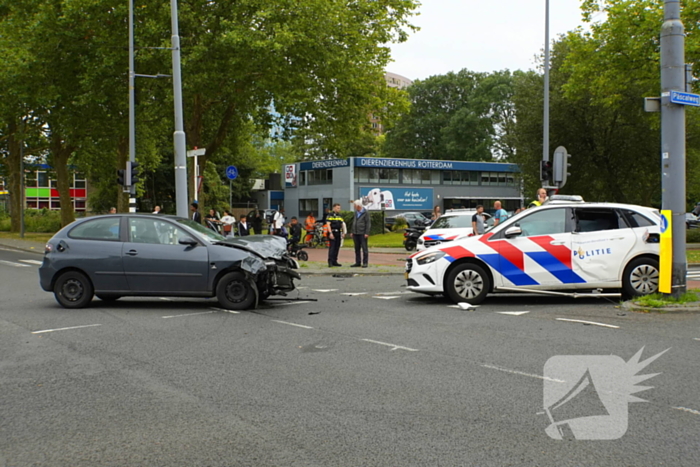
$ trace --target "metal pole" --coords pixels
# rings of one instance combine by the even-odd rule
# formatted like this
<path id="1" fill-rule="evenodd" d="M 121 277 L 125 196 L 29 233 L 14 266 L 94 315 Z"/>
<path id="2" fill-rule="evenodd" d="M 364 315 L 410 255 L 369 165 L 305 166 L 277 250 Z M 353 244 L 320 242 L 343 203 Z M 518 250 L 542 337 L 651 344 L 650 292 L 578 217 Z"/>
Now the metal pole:
<path id="1" fill-rule="evenodd" d="M 686 291 L 686 243 L 685 205 L 686 201 L 685 158 L 685 105 L 670 103 L 670 91 L 685 91 L 684 26 L 680 19 L 680 0 L 664 0 L 664 22 L 661 29 L 660 41 L 661 51 L 661 116 L 662 188 L 662 209 L 672 211 L 672 243 L 673 247 L 672 264 L 672 296 L 678 297 Z"/>
<path id="2" fill-rule="evenodd" d="M 23 125 L 23 131 L 22 138 L 20 146 L 20 170 L 19 174 L 20 180 L 20 188 L 19 192 L 20 202 L 20 238 L 24 238 L 25 232 L 25 222 L 24 218 L 25 204 L 25 184 L 24 163 L 23 159 L 24 155 L 24 131 L 26 127 L 26 121 Z"/>
<path id="3" fill-rule="evenodd" d="M 229 189 L 230 187 L 229 198 L 229 209 L 232 209 L 232 179 L 230 179 L 230 184 Z"/>
<path id="4" fill-rule="evenodd" d="M 198 202 L 198 178 L 197 180 L 198 172 L 198 156 L 195 155 L 193 159 L 193 190 L 194 192 L 193 197 L 194 202 Z"/>
<path id="5" fill-rule="evenodd" d="M 178 19 L 177 0 L 171 0 L 172 44 L 173 85 L 174 91 L 174 111 L 175 129 L 173 137 L 174 141 L 175 177 L 176 200 L 177 216 L 188 218 L 186 151 L 186 136 L 184 130 L 183 115 L 182 92 L 181 66 L 180 61 L 180 41 L 178 27 Z"/>
<path id="6" fill-rule="evenodd" d="M 134 15 L 133 0 L 129 0 L 129 84 L 129 150 L 129 160 L 131 163 L 135 162 L 135 87 L 134 42 L 134 22 L 133 17 Z M 129 188 L 129 212 L 136 212 L 135 186 L 132 182 Z M 130 171 L 130 166 L 125 169 Z M 129 175 L 125 176 L 130 179 Z"/>
<path id="7" fill-rule="evenodd" d="M 549 30 L 549 0 L 545 0 L 545 47 L 544 70 L 544 105 L 543 128 L 543 150 L 542 161 L 549 161 L 549 90 L 550 86 L 549 79 L 550 57 Z M 548 181 L 543 180 L 543 185 L 548 184 Z"/>

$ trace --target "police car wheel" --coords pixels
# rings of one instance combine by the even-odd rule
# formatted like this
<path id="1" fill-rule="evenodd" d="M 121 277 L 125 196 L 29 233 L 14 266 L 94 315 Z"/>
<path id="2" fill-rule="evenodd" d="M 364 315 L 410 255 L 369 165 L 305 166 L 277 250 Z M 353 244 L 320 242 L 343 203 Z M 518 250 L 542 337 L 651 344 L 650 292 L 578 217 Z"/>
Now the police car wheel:
<path id="1" fill-rule="evenodd" d="M 247 279 L 244 273 L 240 272 L 230 272 L 222 277 L 216 287 L 216 295 L 220 305 L 224 308 L 234 310 L 245 310 L 255 306 L 257 299 L 258 293 L 256 284 Z"/>
<path id="2" fill-rule="evenodd" d="M 457 266 L 450 271 L 446 279 L 445 286 L 445 290 L 450 299 L 456 303 L 465 302 L 471 304 L 477 304 L 483 302 L 490 289 L 490 283 L 489 278 L 485 271 L 478 265 L 467 263 L 457 265 Z"/>
<path id="3" fill-rule="evenodd" d="M 625 269 L 623 279 L 623 291 L 626 297 L 637 297 L 658 292 L 659 278 L 659 264 L 658 260 L 649 258 L 639 258 L 630 262 Z"/>

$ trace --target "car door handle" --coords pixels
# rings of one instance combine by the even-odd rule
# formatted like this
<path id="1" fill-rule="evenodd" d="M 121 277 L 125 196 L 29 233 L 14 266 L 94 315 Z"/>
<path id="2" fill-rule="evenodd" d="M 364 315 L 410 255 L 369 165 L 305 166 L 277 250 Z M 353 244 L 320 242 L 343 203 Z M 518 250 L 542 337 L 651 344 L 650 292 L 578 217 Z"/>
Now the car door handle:
<path id="1" fill-rule="evenodd" d="M 550 244 L 553 245 L 564 245 L 568 242 L 564 241 L 551 241 Z"/>
<path id="2" fill-rule="evenodd" d="M 133 256 L 139 255 L 137 254 L 139 253 L 135 250 L 130 250 L 126 252 L 126 255 Z"/>

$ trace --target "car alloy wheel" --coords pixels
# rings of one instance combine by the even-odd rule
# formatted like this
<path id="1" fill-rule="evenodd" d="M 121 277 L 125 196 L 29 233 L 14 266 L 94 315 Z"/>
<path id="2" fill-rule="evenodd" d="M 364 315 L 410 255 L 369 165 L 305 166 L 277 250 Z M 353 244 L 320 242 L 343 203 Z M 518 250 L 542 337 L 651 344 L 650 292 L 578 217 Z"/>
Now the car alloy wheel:
<path id="1" fill-rule="evenodd" d="M 484 300 L 490 289 L 490 283 L 489 278 L 483 269 L 479 265 L 468 263 L 464 263 L 456 266 L 448 273 L 445 285 L 445 288 L 448 295 L 455 303 L 466 302 L 472 304 L 476 304 L 480 303 Z"/>
<path id="2" fill-rule="evenodd" d="M 659 281 L 659 269 L 658 260 L 647 258 L 639 258 L 631 262 L 625 270 L 625 275 L 623 279 L 623 288 L 626 296 L 630 297 L 634 297 L 646 295 L 654 293 L 658 291 Z"/>

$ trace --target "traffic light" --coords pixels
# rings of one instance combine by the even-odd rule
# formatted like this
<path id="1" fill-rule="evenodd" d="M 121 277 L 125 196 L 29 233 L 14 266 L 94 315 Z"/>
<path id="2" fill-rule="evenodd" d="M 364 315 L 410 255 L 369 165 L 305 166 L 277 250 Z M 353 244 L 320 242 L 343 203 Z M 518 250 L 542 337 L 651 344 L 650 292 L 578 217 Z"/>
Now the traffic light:
<path id="1" fill-rule="evenodd" d="M 569 159 L 571 156 L 564 147 L 560 146 L 555 150 L 554 154 L 553 169 L 554 183 L 560 188 L 566 184 L 568 172 L 570 166 Z"/>
<path id="2" fill-rule="evenodd" d="M 140 180 L 139 174 L 138 173 L 138 169 L 139 163 L 134 161 L 135 162 L 129 162 L 128 161 L 127 166 L 130 170 L 130 186 L 136 185 Z"/>
<path id="3" fill-rule="evenodd" d="M 126 170 L 122 169 L 118 169 L 120 170 L 117 170 L 117 183 L 121 186 L 125 187 L 129 185 L 126 184 L 127 180 L 127 174 Z"/>
<path id="4" fill-rule="evenodd" d="M 543 183 L 544 186 L 549 185 L 552 178 L 552 162 L 542 160 L 540 168 L 540 179 Z"/>

